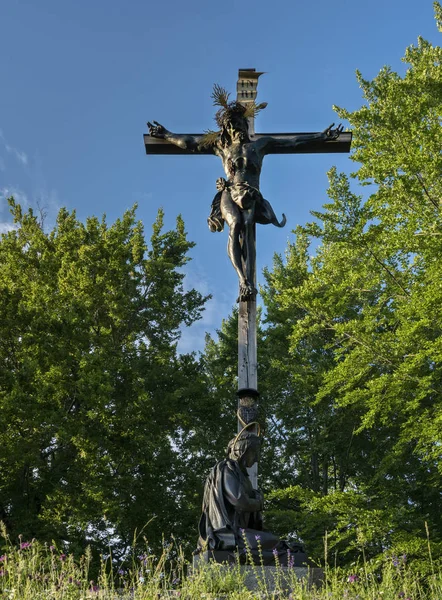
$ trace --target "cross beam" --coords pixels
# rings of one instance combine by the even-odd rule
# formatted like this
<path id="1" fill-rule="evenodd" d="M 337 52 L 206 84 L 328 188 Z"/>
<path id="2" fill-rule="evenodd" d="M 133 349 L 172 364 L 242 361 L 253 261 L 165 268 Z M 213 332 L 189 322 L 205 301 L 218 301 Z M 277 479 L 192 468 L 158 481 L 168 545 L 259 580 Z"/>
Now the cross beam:
<path id="1" fill-rule="evenodd" d="M 342 132 L 337 139 L 326 140 L 320 144 L 315 141 L 305 143 L 295 151 L 286 147 L 281 147 L 276 150 L 271 149 L 267 154 L 332 153 L 349 153 L 352 136 L 351 132 Z M 212 148 L 202 148 L 195 151 L 181 148 L 166 140 L 153 137 L 145 133 L 144 138 L 144 142 L 146 154 L 169 155 L 193 155 L 197 154 L 214 155 Z M 311 133 L 305 132 L 299 133 L 257 133 L 251 137 L 254 141 L 267 136 L 282 140 L 287 140 L 295 136 L 304 135 L 311 135 Z M 203 134 L 180 134 L 187 136 L 192 136 L 199 140 L 203 137 Z"/>

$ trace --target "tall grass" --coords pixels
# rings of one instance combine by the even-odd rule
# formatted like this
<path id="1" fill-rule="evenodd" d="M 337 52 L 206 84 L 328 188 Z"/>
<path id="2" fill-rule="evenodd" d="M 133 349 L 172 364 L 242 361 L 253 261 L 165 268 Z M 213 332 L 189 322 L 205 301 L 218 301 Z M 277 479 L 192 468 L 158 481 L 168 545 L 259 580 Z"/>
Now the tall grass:
<path id="1" fill-rule="evenodd" d="M 158 558 L 149 553 L 131 556 L 123 565 L 112 565 L 110 556 L 101 558 L 98 576 L 91 580 L 91 552 L 87 549 L 79 561 L 71 555 L 67 555 L 53 545 L 42 544 L 35 540 L 20 540 L 15 545 L 5 535 L 0 552 L 0 600 L 70 600 L 109 599 L 157 600 L 161 598 L 198 599 L 212 600 L 221 598 L 232 600 L 249 600 L 256 598 L 287 600 L 442 600 L 442 573 L 433 563 L 429 546 L 430 575 L 425 578 L 416 573 L 404 557 L 385 556 L 383 564 L 376 568 L 362 560 L 349 570 L 327 567 L 325 571 L 326 580 L 320 589 L 309 589 L 306 580 L 298 580 L 294 569 L 282 569 L 276 578 L 276 591 L 261 585 L 255 593 L 245 588 L 244 575 L 239 564 L 228 569 L 222 565 L 212 564 L 193 570 L 180 551 L 175 550 L 173 560 L 168 546 Z M 259 576 L 260 567 L 256 567 Z"/>

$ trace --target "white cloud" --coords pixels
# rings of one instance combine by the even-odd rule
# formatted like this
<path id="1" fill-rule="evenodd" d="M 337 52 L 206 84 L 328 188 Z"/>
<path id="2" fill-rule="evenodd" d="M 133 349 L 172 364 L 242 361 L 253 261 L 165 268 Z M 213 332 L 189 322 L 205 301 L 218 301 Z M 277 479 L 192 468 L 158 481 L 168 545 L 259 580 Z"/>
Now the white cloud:
<path id="1" fill-rule="evenodd" d="M 25 208 L 29 206 L 29 204 L 26 193 L 14 186 L 6 186 L 0 189 L 0 203 L 1 201 L 0 210 L 1 213 L 5 205 L 7 199 L 12 196 L 18 204 Z"/>
<path id="2" fill-rule="evenodd" d="M 7 144 L 5 144 L 5 148 L 7 152 L 15 156 L 19 162 L 23 164 L 25 167 L 28 163 L 28 158 L 25 152 L 19 150 Z"/>
<path id="3" fill-rule="evenodd" d="M 13 156 L 24 166 L 28 166 L 28 159 L 27 154 L 23 151 L 9 144 L 6 140 L 2 130 L 0 128 L 0 139 L 3 143 L 3 145 L 6 151 Z M 3 169 L 0 168 L 0 170 L 5 170 Z M 4 166 L 4 161 L 2 165 Z"/>
<path id="4" fill-rule="evenodd" d="M 4 234 L 14 230 L 16 228 L 13 223 L 4 222 L 0 222 L 0 234 Z"/>
<path id="5" fill-rule="evenodd" d="M 0 222 L 0 233 L 6 233 L 17 228 L 13 223 L 9 211 L 9 207 L 6 200 L 12 196 L 18 204 L 20 204 L 23 208 L 27 209 L 28 205 L 27 195 L 21 190 L 12 186 L 0 188 L 0 215 L 2 219 Z"/>
<path id="6" fill-rule="evenodd" d="M 6 138 L 2 129 L 0 127 L 0 146 L 3 150 L 3 157 L 0 156 L 0 171 L 7 171 L 8 166 L 8 162 L 5 151 L 21 164 L 26 172 L 26 181 L 30 182 L 26 189 L 26 193 L 13 184 L 0 188 L 0 219 L 7 206 L 5 200 L 11 196 L 26 210 L 32 207 L 35 214 L 40 215 L 41 220 L 45 229 L 52 228 L 55 224 L 57 215 L 61 206 L 56 190 L 52 189 L 47 184 L 43 169 L 38 157 L 29 162 L 28 155 L 22 150 L 12 145 Z"/>

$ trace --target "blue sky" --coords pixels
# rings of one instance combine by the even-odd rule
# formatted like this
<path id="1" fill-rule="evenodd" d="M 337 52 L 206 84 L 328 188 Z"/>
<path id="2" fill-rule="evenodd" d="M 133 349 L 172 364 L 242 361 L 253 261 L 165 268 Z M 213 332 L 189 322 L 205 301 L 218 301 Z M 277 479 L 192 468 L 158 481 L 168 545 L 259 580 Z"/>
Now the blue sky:
<path id="1" fill-rule="evenodd" d="M 165 209 L 167 226 L 173 226 L 177 213 L 183 214 L 190 239 L 196 242 L 186 282 L 214 295 L 202 322 L 182 334 L 181 350 L 202 349 L 205 331 L 213 331 L 229 313 L 237 295 L 237 280 L 226 254 L 226 233 L 212 234 L 205 224 L 215 190 L 215 180 L 224 174 L 218 158 L 207 156 L 145 156 L 142 135 L 147 132 L 146 121 L 154 119 L 176 132 L 198 132 L 214 127 L 211 89 L 215 82 L 234 92 L 238 68 L 253 67 L 266 73 L 259 81 L 258 100 L 269 104 L 256 120 L 256 131 L 320 131 L 336 119 L 332 109 L 333 104 L 356 110 L 363 102 L 354 73 L 358 68 L 366 78 L 373 78 L 385 63 L 402 72 L 401 58 L 406 47 L 416 41 L 418 35 L 440 44 L 430 0 L 342 0 L 309 2 L 305 0 L 254 2 L 197 0 L 152 2 L 144 0 L 0 0 L 0 232 L 8 228 L 9 218 L 5 198 L 12 194 L 25 205 L 46 207 L 49 225 L 61 205 L 76 210 L 80 219 L 105 213 L 110 223 L 136 202 L 148 236 L 158 208 Z M 326 200 L 327 170 L 334 164 L 340 170 L 352 170 L 347 155 L 267 156 L 263 170 L 260 188 L 279 216 L 284 211 L 289 221 L 285 229 L 258 226 L 258 270 L 271 263 L 273 252 L 283 252 L 294 226 L 309 220 L 309 210 L 318 210 Z"/>

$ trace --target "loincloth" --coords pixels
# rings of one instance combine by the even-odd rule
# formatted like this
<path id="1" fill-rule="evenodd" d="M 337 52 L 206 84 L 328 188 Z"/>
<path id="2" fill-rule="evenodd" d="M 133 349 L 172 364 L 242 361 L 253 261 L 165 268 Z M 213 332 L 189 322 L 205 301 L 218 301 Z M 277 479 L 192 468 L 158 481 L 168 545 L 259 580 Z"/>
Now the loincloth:
<path id="1" fill-rule="evenodd" d="M 244 182 L 239 183 L 228 183 L 225 189 L 230 195 L 233 202 L 237 205 L 240 210 L 248 210 L 254 207 L 254 222 L 262 224 L 272 224 L 278 227 L 284 227 L 286 220 L 284 214 L 281 222 L 279 222 L 270 204 L 262 195 L 258 189 Z M 212 233 L 216 231 L 221 232 L 224 228 L 224 220 L 221 209 L 221 204 L 222 190 L 215 195 L 211 208 L 211 212 L 207 222 Z"/>
<path id="2" fill-rule="evenodd" d="M 256 188 L 245 182 L 241 182 L 228 185 L 228 190 L 233 201 L 240 209 L 247 210 L 252 208 L 264 200 L 260 191 Z"/>

